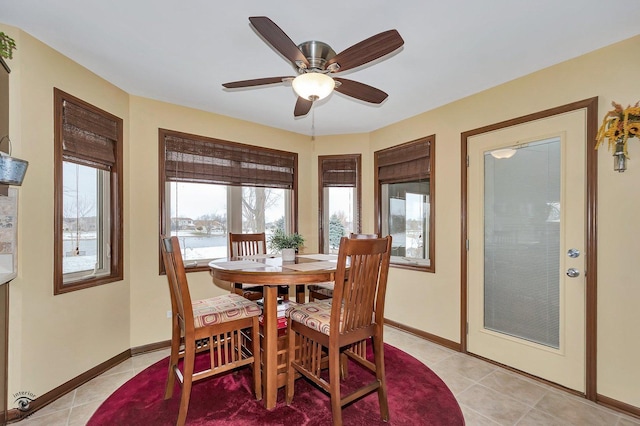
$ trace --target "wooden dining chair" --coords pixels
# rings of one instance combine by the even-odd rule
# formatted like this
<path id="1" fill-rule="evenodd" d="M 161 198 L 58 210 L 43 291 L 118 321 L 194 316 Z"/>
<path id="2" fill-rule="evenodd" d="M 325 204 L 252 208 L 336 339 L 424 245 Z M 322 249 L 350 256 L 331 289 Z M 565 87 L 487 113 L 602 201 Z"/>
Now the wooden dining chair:
<path id="1" fill-rule="evenodd" d="M 312 381 L 330 395 L 334 425 L 342 425 L 342 407 L 372 392 L 377 391 L 382 421 L 389 421 L 384 360 L 383 333 L 384 307 L 392 237 L 368 239 L 351 239 L 344 236 L 341 240 L 335 277 L 334 296 L 332 300 L 324 300 L 291 307 L 287 312 L 288 365 L 285 402 L 290 405 L 294 396 L 294 380 L 297 373 Z M 341 395 L 340 385 L 342 353 L 375 374 L 374 380 L 345 396 Z M 368 360 L 365 354 L 352 350 L 352 346 L 369 338 L 373 341 L 373 361 Z M 321 375 L 325 359 L 328 358 L 328 380 Z"/>
<path id="2" fill-rule="evenodd" d="M 316 300 L 322 300 L 331 299 L 333 296 L 333 283 L 322 283 L 324 284 L 311 285 L 307 286 L 309 294 L 309 302 L 312 302 Z M 378 238 L 378 234 L 361 234 L 351 233 L 349 238 L 363 239 L 374 238 Z"/>
<path id="3" fill-rule="evenodd" d="M 176 236 L 162 239 L 162 254 L 170 290 L 172 314 L 172 332 L 169 368 L 164 399 L 172 398 L 176 377 L 182 386 L 182 390 L 177 425 L 184 425 L 187 415 L 191 392 L 192 383 L 242 366 L 251 365 L 253 376 L 254 392 L 257 400 L 262 399 L 258 316 L 262 313 L 260 307 L 255 303 L 235 294 L 229 294 L 192 302 L 178 239 Z M 209 367 L 201 371 L 194 371 L 196 353 L 209 351 Z M 247 340 L 242 331 L 250 329 L 251 352 L 242 344 Z M 183 358 L 182 369 L 178 363 Z"/>
<path id="4" fill-rule="evenodd" d="M 267 253 L 266 246 L 266 241 L 265 232 L 260 233 L 229 233 L 229 256 L 235 258 L 244 256 L 261 255 Z M 240 295 L 250 300 L 258 300 L 263 298 L 263 287 L 259 285 L 255 285 L 239 283 L 233 283 L 233 287 L 232 292 Z M 288 286 L 280 286 L 278 289 L 278 296 L 283 297 L 285 300 L 289 300 L 288 290 Z"/>

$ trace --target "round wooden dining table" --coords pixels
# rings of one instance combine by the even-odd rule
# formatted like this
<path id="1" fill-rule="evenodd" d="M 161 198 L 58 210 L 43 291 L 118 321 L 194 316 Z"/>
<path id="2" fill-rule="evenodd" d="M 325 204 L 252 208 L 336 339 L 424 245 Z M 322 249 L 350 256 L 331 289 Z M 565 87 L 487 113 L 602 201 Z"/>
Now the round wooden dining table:
<path id="1" fill-rule="evenodd" d="M 225 258 L 213 260 L 209 264 L 211 274 L 214 280 L 220 280 L 232 283 L 255 284 L 263 287 L 263 308 L 262 335 L 262 375 L 264 404 L 267 409 L 275 409 L 278 389 L 286 384 L 286 338 L 283 333 L 278 333 L 277 322 L 277 302 L 278 286 L 296 286 L 296 301 L 304 304 L 304 285 L 328 282 L 334 282 L 338 256 L 318 254 L 319 255 L 298 255 L 294 261 L 283 261 L 281 256 L 265 255 L 258 255 L 235 258 Z"/>

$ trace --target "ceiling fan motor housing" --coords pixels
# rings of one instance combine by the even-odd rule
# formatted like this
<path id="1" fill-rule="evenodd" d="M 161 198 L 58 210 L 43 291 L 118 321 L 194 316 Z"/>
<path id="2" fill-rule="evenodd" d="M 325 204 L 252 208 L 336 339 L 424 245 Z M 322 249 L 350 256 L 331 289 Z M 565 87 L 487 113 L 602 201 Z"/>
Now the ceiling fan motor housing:
<path id="1" fill-rule="evenodd" d="M 324 72 L 325 68 L 326 62 L 336 56 L 336 52 L 327 44 L 323 42 L 313 40 L 304 42 L 297 46 L 307 59 L 309 62 L 309 67 L 308 67 L 300 62 L 296 61 L 299 73 L 310 72 Z M 330 71 L 335 72 L 335 69 Z"/>

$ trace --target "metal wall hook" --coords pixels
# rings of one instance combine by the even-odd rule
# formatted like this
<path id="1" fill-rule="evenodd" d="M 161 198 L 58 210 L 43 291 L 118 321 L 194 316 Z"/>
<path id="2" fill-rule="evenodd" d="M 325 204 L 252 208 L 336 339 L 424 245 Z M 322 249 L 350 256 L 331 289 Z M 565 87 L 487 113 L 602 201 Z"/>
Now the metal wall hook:
<path id="1" fill-rule="evenodd" d="M 9 145 L 8 151 L 8 155 L 11 156 L 12 147 L 12 143 L 10 137 L 7 135 L 5 135 L 0 138 L 0 147 L 5 139 L 8 141 Z"/>

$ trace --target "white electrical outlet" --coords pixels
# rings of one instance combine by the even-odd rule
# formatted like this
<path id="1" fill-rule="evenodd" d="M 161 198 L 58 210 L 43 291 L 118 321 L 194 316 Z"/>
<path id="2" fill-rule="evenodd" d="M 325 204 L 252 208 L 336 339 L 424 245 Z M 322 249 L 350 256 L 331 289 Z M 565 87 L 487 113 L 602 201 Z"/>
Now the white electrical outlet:
<path id="1" fill-rule="evenodd" d="M 167 312 L 167 318 L 171 318 L 172 312 L 173 311 L 169 310 Z"/>

